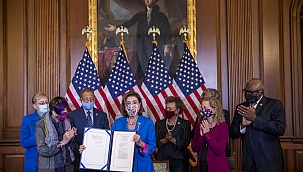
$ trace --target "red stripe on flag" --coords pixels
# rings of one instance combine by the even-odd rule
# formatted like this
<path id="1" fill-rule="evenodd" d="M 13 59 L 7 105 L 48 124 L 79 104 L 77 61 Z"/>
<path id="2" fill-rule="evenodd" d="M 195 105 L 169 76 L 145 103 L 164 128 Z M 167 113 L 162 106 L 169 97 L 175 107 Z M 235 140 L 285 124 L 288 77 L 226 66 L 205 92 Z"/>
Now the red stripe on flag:
<path id="1" fill-rule="evenodd" d="M 197 106 L 190 96 L 190 95 L 186 97 L 187 100 L 195 112 L 198 112 L 199 110 Z"/>
<path id="2" fill-rule="evenodd" d="M 103 111 L 102 107 L 98 99 L 96 99 L 95 104 L 97 108 L 98 109 Z"/>
<path id="3" fill-rule="evenodd" d="M 194 125 L 195 121 L 192 117 L 186 106 L 184 106 L 184 111 L 183 109 L 184 113 L 190 122 L 192 126 Z"/>
<path id="4" fill-rule="evenodd" d="M 140 89 L 141 94 L 144 98 L 146 102 L 147 108 L 148 106 L 150 110 L 156 121 L 160 120 L 160 118 L 156 110 L 150 100 L 140 86 L 139 88 L 138 86 L 139 91 Z"/>
<path id="5" fill-rule="evenodd" d="M 70 90 L 70 89 L 67 90 L 67 94 L 69 98 L 69 99 L 75 107 L 76 109 L 80 107 L 80 106 L 77 102 L 74 96 Z"/>
<path id="6" fill-rule="evenodd" d="M 165 118 L 164 111 L 164 107 L 158 96 L 155 96 L 154 99 L 156 102 L 156 106 L 157 104 L 161 112 L 159 113 L 163 113 L 162 114 Z"/>
<path id="7" fill-rule="evenodd" d="M 114 118 L 112 119 L 116 119 L 114 117 L 116 116 L 113 116 L 115 113 L 112 107 L 109 102 L 110 101 L 105 101 L 105 105 L 107 108 L 109 115 L 110 115 Z M 107 98 L 105 93 L 103 92 L 105 91 L 100 91 L 99 89 L 103 89 L 101 88 L 98 89 L 98 90 L 101 96 L 103 99 L 103 100 L 107 100 L 109 98 Z"/>

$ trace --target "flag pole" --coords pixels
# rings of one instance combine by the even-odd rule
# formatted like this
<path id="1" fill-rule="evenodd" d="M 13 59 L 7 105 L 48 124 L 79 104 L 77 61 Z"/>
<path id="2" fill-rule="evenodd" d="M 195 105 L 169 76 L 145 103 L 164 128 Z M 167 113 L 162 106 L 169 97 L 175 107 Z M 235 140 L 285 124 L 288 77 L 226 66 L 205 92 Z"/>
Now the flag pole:
<path id="1" fill-rule="evenodd" d="M 85 44 L 85 46 L 86 46 L 88 50 L 90 55 L 92 55 L 92 50 L 91 45 L 89 39 L 90 41 L 90 37 L 93 31 L 93 29 L 91 28 L 88 27 L 90 26 L 86 26 L 86 27 L 82 29 L 82 35 L 86 34 L 87 38 L 87 40 Z"/>
<path id="2" fill-rule="evenodd" d="M 185 28 L 187 27 L 185 26 L 181 28 L 179 34 L 179 35 L 183 34 L 184 38 L 183 42 L 186 43 L 187 47 L 189 42 L 188 40 L 187 37 L 188 36 L 190 32 L 189 28 Z"/>
<path id="3" fill-rule="evenodd" d="M 156 45 L 157 47 L 158 45 L 158 44 L 156 40 L 156 32 L 159 36 L 160 34 L 160 30 L 154 26 L 153 26 L 148 30 L 148 34 L 149 36 L 152 32 L 153 39 L 152 43 Z"/>
<path id="4" fill-rule="evenodd" d="M 125 27 L 121 26 L 117 28 L 116 31 L 116 36 L 119 32 L 121 36 L 120 45 L 122 46 L 124 53 L 126 57 L 126 60 L 129 62 L 127 53 L 125 48 L 124 33 L 129 34 L 128 29 Z"/>

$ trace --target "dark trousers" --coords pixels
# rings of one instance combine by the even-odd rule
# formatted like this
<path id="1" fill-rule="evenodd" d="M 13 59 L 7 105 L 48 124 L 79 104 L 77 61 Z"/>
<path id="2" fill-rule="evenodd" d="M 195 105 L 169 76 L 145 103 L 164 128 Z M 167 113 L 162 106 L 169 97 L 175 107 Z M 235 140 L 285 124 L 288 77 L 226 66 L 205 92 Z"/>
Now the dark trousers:
<path id="1" fill-rule="evenodd" d="M 254 158 L 252 159 L 252 163 L 251 167 L 250 172 L 258 172 L 258 171 Z"/>
<path id="2" fill-rule="evenodd" d="M 189 160 L 183 160 L 170 158 L 169 160 L 169 164 L 170 172 L 189 172 Z"/>

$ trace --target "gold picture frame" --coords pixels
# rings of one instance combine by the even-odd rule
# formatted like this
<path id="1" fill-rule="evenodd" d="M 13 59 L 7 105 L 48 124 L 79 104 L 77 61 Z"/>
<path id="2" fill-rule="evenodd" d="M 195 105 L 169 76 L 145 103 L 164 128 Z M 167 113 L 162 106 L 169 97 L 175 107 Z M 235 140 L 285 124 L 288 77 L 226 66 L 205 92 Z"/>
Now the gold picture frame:
<path id="1" fill-rule="evenodd" d="M 98 69 L 98 52 L 99 54 L 98 45 L 98 0 L 88 0 L 88 8 L 89 24 L 88 28 L 92 30 L 92 31 L 88 37 L 87 46 L 91 54 L 91 56 L 95 64 L 97 69 Z M 190 50 L 190 51 L 195 59 L 196 59 L 196 11 L 196 0 L 183 0 L 186 1 L 187 9 L 186 8 L 187 14 L 187 26 L 190 31 L 190 32 L 187 36 L 187 43 Z"/>

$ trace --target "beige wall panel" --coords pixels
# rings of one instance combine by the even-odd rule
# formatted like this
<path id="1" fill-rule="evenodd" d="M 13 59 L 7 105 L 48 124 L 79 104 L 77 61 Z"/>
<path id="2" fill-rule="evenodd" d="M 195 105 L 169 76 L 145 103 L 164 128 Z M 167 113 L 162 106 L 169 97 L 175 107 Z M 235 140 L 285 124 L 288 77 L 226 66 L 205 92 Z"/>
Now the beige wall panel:
<path id="1" fill-rule="evenodd" d="M 218 12 L 216 9 L 218 1 L 216 0 L 208 1 L 210 0 L 196 0 L 197 10 L 197 17 L 196 15 L 197 21 L 197 58 L 199 69 L 203 76 L 205 81 L 206 87 L 213 88 L 217 88 L 217 45 L 216 47 L 217 41 L 217 34 L 220 30 L 217 27 Z"/>
<path id="2" fill-rule="evenodd" d="M 5 73 L 4 66 L 4 41 L 0 41 L 0 97 L 2 97 L 2 99 L 0 99 L 0 128 L 2 131 L 4 120 L 4 115 L 5 111 L 4 109 L 6 100 L 5 97 L 5 93 L 4 89 L 6 84 L 5 84 L 4 80 L 5 81 L 4 77 Z M 3 4 L 4 6 L 3 1 L 0 1 L 0 40 L 4 40 L 4 20 L 3 16 L 4 13 L 3 8 L 4 10 Z M 0 132 L 0 138 L 2 138 L 2 132 Z M 0 160 L 1 162 L 1 158 Z"/>
<path id="3" fill-rule="evenodd" d="M 4 159 L 4 170 L 2 171 L 7 172 L 22 172 L 23 170 L 23 154 L 5 154 L 3 159 Z"/>
<path id="4" fill-rule="evenodd" d="M 87 0 L 77 1 L 77 3 L 76 4 L 74 0 L 67 0 L 68 12 L 68 35 L 69 39 L 68 44 L 69 44 L 68 49 L 70 57 L 70 82 L 74 75 L 77 67 L 79 63 L 82 58 L 85 48 L 86 39 L 87 39 L 86 35 L 81 35 L 82 31 L 84 27 L 88 26 L 88 2 Z M 69 86 L 68 84 L 67 87 Z"/>
<path id="5" fill-rule="evenodd" d="M 299 172 L 303 171 L 303 151 L 302 150 L 294 152 L 296 153 L 296 164 L 295 162 L 296 166 L 297 171 L 301 171 Z"/>
<path id="6" fill-rule="evenodd" d="M 280 59 L 284 57 L 280 53 L 279 45 L 281 40 L 279 26 L 279 3 L 275 0 L 262 0 L 262 20 L 263 20 L 262 24 L 263 28 L 262 32 L 263 40 L 260 40 L 263 42 L 264 68 L 264 73 L 263 73 L 265 89 L 265 94 L 269 97 L 276 98 L 281 100 L 282 98 L 283 90 L 281 90 L 281 84 L 283 84 L 283 78 L 284 80 L 283 73 L 280 68 L 282 65 Z"/>
<path id="7" fill-rule="evenodd" d="M 5 109 L 7 109 L 3 116 L 5 123 L 5 130 L 8 129 L 17 128 L 21 125 L 21 120 L 24 114 L 24 105 L 23 101 L 24 93 L 24 65 L 23 67 L 24 59 L 24 50 L 23 52 L 24 34 L 23 28 L 24 20 L 24 5 L 22 1 L 18 0 L 6 0 L 5 2 L 6 6 L 4 7 L 6 12 L 5 25 L 5 38 L 6 53 L 4 57 L 7 61 L 3 63 L 6 68 L 6 73 L 5 80 L 6 86 L 5 91 L 7 103 Z"/>

